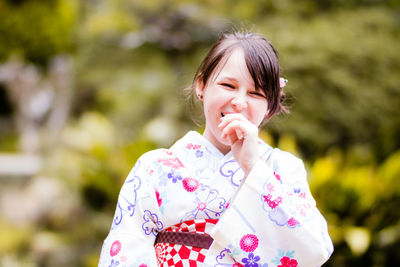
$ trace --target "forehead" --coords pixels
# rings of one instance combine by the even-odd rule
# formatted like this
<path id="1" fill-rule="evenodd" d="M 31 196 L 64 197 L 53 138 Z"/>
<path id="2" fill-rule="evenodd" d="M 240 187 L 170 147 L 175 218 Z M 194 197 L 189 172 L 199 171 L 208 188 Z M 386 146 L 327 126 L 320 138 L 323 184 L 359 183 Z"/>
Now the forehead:
<path id="1" fill-rule="evenodd" d="M 211 76 L 211 80 L 213 81 L 224 78 L 232 80 L 237 80 L 244 81 L 250 83 L 254 86 L 254 82 L 247 67 L 245 56 L 243 49 L 239 47 L 233 49 L 223 57 L 214 70 Z"/>

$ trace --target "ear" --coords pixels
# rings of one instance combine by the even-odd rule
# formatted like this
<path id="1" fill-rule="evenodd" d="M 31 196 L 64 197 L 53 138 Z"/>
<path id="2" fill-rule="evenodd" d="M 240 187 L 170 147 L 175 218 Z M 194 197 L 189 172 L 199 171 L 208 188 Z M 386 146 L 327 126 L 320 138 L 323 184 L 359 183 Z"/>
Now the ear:
<path id="1" fill-rule="evenodd" d="M 202 95 L 203 95 L 204 91 L 204 85 L 200 77 L 199 77 L 196 82 L 196 94 L 197 96 Z"/>

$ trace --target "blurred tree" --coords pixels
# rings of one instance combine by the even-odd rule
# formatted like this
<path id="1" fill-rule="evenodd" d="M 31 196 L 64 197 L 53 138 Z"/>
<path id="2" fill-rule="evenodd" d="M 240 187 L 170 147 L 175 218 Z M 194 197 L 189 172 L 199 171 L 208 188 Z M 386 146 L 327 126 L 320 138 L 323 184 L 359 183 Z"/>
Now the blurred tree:
<path id="1" fill-rule="evenodd" d="M 294 24 L 289 21 L 282 21 L 281 28 L 272 34 L 273 39 L 279 40 L 278 47 L 281 56 L 284 73 L 289 79 L 287 91 L 294 96 L 292 114 L 269 125 L 276 133 L 288 131 L 297 137 L 301 149 L 307 156 L 324 154 L 332 145 L 348 148 L 356 144 L 363 144 L 371 149 L 378 160 L 382 160 L 400 147 L 400 111 L 398 107 L 400 103 L 400 79 L 397 74 L 400 70 L 399 37 L 395 11 L 379 8 L 338 11 L 304 21 L 298 21 Z M 278 23 L 267 20 L 264 25 L 275 25 Z"/>
<path id="2" fill-rule="evenodd" d="M 76 26 L 78 11 L 77 1 L 73 0 L 24 0 L 18 1 L 0 0 L 0 61 L 4 61 L 11 55 L 15 53 L 19 54 L 27 60 L 45 66 L 50 58 L 59 53 L 72 52 L 74 45 L 74 38 L 73 31 Z"/>

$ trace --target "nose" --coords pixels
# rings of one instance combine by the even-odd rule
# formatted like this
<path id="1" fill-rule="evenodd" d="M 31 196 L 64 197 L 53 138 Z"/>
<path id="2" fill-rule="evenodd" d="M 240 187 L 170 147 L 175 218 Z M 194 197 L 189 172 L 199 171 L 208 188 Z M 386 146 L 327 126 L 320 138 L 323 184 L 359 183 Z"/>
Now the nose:
<path id="1" fill-rule="evenodd" d="M 239 93 L 235 95 L 232 100 L 231 103 L 235 110 L 235 111 L 239 112 L 246 108 L 247 108 L 247 102 L 246 97 Z"/>

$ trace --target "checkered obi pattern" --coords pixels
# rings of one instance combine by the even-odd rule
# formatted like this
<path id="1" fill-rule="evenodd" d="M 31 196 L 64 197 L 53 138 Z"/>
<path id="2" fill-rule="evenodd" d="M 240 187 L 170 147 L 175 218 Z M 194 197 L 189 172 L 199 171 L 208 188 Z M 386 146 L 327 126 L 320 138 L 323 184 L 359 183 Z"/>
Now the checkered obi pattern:
<path id="1" fill-rule="evenodd" d="M 208 250 L 208 248 L 193 246 L 186 245 L 175 243 L 167 243 L 156 241 L 155 248 L 158 266 L 165 267 L 169 266 L 184 267 L 197 267 L 199 263 L 203 263 Z M 193 233 L 207 235 L 214 226 L 218 221 L 217 219 L 203 219 L 201 220 L 191 220 L 176 224 L 164 230 L 163 232 L 170 232 Z"/>

